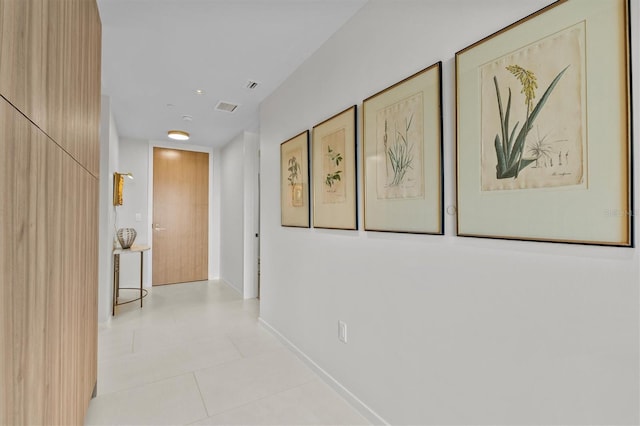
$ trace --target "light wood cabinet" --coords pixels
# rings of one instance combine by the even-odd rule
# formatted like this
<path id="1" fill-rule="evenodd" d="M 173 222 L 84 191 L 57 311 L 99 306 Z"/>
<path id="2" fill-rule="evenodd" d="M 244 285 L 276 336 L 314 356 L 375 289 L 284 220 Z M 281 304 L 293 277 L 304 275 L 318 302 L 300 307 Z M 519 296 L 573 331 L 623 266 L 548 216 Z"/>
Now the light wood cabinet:
<path id="1" fill-rule="evenodd" d="M 97 316 L 98 196 L 100 78 L 100 23 L 95 0 L 0 0 L 0 175 L 3 190 L 0 194 L 0 350 L 0 424 L 82 424 L 97 377 Z"/>
<path id="2" fill-rule="evenodd" d="M 0 284 L 0 424 L 38 424 L 38 414 L 31 411 L 21 402 L 28 397 L 36 404 L 43 405 L 44 399 L 43 389 L 39 389 L 40 380 L 45 371 L 45 337 L 46 320 L 38 309 L 43 309 L 45 293 L 38 290 L 38 278 L 36 273 L 37 257 L 37 168 L 38 146 L 44 146 L 44 136 L 4 100 L 0 100 L 0 180 L 4 183 L 0 198 Z"/>
<path id="3" fill-rule="evenodd" d="M 27 116 L 42 129 L 47 129 L 47 104 L 46 99 L 48 91 L 47 84 L 47 48 L 49 32 L 47 21 L 48 4 L 47 0 L 0 0 L 0 94 Z"/>
<path id="4" fill-rule="evenodd" d="M 97 378 L 97 193 L 97 180 L 14 108 L 2 99 L 0 103 L 0 178 L 6 184 L 0 211 L 3 238 L 0 243 L 0 333 L 1 372 L 0 377 L 0 424 L 81 424 Z"/>
<path id="5" fill-rule="evenodd" d="M 101 25 L 95 0 L 48 1 L 46 25 L 48 29 L 46 51 L 47 85 L 47 133 L 89 171 L 97 177 L 99 165 L 100 70 L 101 64 Z"/>
<path id="6" fill-rule="evenodd" d="M 93 175 L 97 177 L 99 166 L 99 138 L 101 43 L 101 24 L 95 0 L 0 0 L 0 93 Z"/>

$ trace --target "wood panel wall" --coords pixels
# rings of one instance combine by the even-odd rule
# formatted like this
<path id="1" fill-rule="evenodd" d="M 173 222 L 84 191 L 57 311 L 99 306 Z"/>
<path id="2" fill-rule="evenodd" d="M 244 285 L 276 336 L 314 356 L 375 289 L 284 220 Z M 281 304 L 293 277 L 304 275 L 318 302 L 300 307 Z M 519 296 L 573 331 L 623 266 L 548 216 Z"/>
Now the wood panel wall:
<path id="1" fill-rule="evenodd" d="M 95 0 L 0 0 L 0 199 L 0 424 L 82 424 L 97 378 L 97 332 L 98 190 L 100 89 L 101 25 Z"/>

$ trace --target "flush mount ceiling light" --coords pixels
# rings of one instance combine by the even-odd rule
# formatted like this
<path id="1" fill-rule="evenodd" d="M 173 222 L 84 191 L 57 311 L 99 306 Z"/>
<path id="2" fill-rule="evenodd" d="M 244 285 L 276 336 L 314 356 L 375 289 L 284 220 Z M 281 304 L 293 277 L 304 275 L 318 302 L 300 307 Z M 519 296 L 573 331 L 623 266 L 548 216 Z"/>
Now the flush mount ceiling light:
<path id="1" fill-rule="evenodd" d="M 172 130 L 168 131 L 168 137 L 172 139 L 177 140 L 183 141 L 188 140 L 190 136 L 188 132 L 179 130 Z"/>
<path id="2" fill-rule="evenodd" d="M 202 89 L 196 89 L 195 92 L 195 94 L 200 95 L 204 95 L 205 93 L 206 92 Z"/>

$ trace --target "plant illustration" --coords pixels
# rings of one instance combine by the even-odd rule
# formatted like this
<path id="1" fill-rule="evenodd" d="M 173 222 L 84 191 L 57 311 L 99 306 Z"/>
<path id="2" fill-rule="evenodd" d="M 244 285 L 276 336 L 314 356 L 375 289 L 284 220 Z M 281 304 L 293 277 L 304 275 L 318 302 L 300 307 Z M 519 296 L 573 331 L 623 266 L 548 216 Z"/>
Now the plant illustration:
<path id="1" fill-rule="evenodd" d="M 295 156 L 292 156 L 288 161 L 288 168 L 289 174 L 288 179 L 289 183 L 291 186 L 295 186 L 298 182 L 299 173 L 301 168 Z"/>
<path id="2" fill-rule="evenodd" d="M 544 138 L 540 139 L 538 138 L 534 143 L 528 150 L 529 154 L 534 158 L 535 164 L 535 168 L 541 167 L 540 166 L 539 162 L 541 159 L 545 161 L 545 166 L 547 160 L 552 160 L 551 154 L 552 154 L 551 146 L 545 142 L 546 135 Z"/>
<path id="3" fill-rule="evenodd" d="M 407 120 L 405 118 L 404 133 L 396 129 L 395 142 L 389 148 L 387 145 L 387 122 L 385 119 L 385 125 L 384 142 L 386 155 L 387 159 L 386 164 L 388 177 L 388 166 L 390 163 L 393 173 L 393 177 L 389 186 L 397 186 L 403 183 L 408 170 L 412 168 L 413 158 L 413 149 L 414 145 L 409 143 L 409 132 L 413 118 L 413 114 Z"/>
<path id="4" fill-rule="evenodd" d="M 543 160 L 544 167 L 547 167 L 547 164 L 553 165 L 553 159 L 551 156 L 554 152 L 551 145 L 547 140 L 548 134 L 541 138 L 537 127 L 536 132 L 536 140 L 529 147 L 527 152 L 531 155 L 535 162 L 535 168 L 541 167 L 540 160 Z M 559 161 L 559 165 L 562 165 L 562 154 L 561 150 L 558 154 Z M 562 142 L 567 140 L 556 140 L 552 142 Z M 568 152 L 565 154 L 568 162 Z"/>
<path id="5" fill-rule="evenodd" d="M 505 68 L 518 79 L 522 87 L 521 93 L 525 96 L 526 113 L 524 124 L 518 132 L 519 121 L 511 130 L 509 126 L 512 96 L 510 87 L 506 109 L 504 111 L 497 78 L 493 78 L 496 91 L 498 107 L 500 118 L 500 131 L 496 136 L 494 141 L 497 158 L 497 179 L 513 178 L 517 179 L 519 172 L 540 158 L 535 152 L 533 158 L 524 158 L 524 152 L 526 138 L 533 126 L 534 122 L 554 89 L 569 66 L 565 67 L 553 80 L 547 88 L 538 103 L 534 106 L 535 92 L 537 88 L 537 79 L 534 73 L 517 65 L 510 65 Z"/>
<path id="6" fill-rule="evenodd" d="M 336 182 L 341 181 L 341 171 L 339 170 L 331 173 L 328 173 L 325 179 L 325 184 L 330 187 L 328 188 L 333 188 L 333 186 Z"/>
<path id="7" fill-rule="evenodd" d="M 338 152 L 333 150 L 331 146 L 328 146 L 328 151 L 327 155 L 329 158 L 330 162 L 336 169 L 326 174 L 325 180 L 325 185 L 327 185 L 331 190 L 335 184 L 341 180 L 341 176 L 342 170 L 338 170 L 339 164 L 343 159 L 342 154 Z"/>
<path id="8" fill-rule="evenodd" d="M 387 161 L 385 161 L 385 175 L 388 179 L 389 174 L 389 170 L 388 149 L 388 120 L 385 119 L 384 126 L 384 131 L 383 140 L 385 155 Z"/>

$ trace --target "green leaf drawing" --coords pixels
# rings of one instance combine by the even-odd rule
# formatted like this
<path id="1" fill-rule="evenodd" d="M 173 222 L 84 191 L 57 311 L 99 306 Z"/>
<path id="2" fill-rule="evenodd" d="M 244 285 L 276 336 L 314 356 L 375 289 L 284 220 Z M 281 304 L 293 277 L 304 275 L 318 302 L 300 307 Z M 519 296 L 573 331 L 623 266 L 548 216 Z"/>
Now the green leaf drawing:
<path id="1" fill-rule="evenodd" d="M 388 166 L 390 163 L 393 173 L 393 177 L 389 185 L 392 186 L 398 186 L 404 182 L 407 171 L 413 168 L 413 152 L 414 144 L 409 142 L 409 133 L 413 119 L 413 113 L 407 120 L 405 118 L 404 133 L 396 129 L 396 136 L 395 141 L 389 148 L 387 145 L 387 122 L 385 119 L 385 128 L 384 141 L 387 160 L 386 164 L 387 168 L 387 176 L 388 174 Z"/>
<path id="2" fill-rule="evenodd" d="M 517 179 L 519 172 L 537 160 L 538 157 L 532 158 L 523 158 L 523 153 L 527 136 L 532 128 L 535 120 L 548 100 L 552 92 L 569 66 L 565 67 L 553 80 L 544 93 L 537 104 L 533 107 L 533 99 L 535 99 L 535 91 L 537 87 L 537 79 L 534 73 L 517 65 L 511 65 L 506 68 L 519 80 L 522 86 L 521 93 L 525 95 L 525 102 L 527 109 L 524 125 L 518 131 L 519 121 L 510 131 L 509 124 L 512 97 L 511 88 L 509 92 L 506 111 L 503 107 L 502 100 L 497 78 L 493 78 L 496 91 L 497 101 L 500 119 L 500 133 L 496 134 L 494 142 L 497 159 L 497 179 L 513 178 Z"/>
<path id="3" fill-rule="evenodd" d="M 287 179 L 288 180 L 290 185 L 293 186 L 297 184 L 300 170 L 300 165 L 297 160 L 295 156 L 292 156 L 288 161 L 288 167 L 287 169 L 289 173 L 289 175 Z"/>
<path id="4" fill-rule="evenodd" d="M 331 190 L 335 184 L 341 180 L 341 170 L 336 170 L 326 174 L 325 180 L 325 186 L 326 184 Z M 327 154 L 332 165 L 337 168 L 343 160 L 342 154 L 336 151 L 330 146 L 328 146 L 328 152 Z"/>
<path id="5" fill-rule="evenodd" d="M 338 171 L 330 173 L 328 173 L 325 179 L 325 185 L 329 186 L 331 189 L 336 182 L 341 181 L 341 177 L 340 173 L 343 171 L 339 170 Z"/>
<path id="6" fill-rule="evenodd" d="M 328 155 L 332 163 L 335 163 L 336 168 L 337 167 L 343 159 L 342 154 L 333 150 L 331 146 L 328 146 Z"/>

